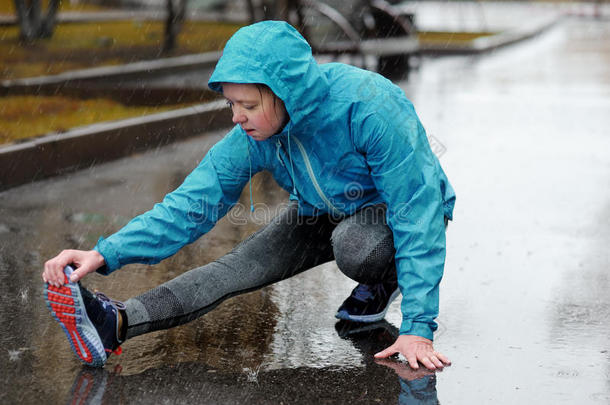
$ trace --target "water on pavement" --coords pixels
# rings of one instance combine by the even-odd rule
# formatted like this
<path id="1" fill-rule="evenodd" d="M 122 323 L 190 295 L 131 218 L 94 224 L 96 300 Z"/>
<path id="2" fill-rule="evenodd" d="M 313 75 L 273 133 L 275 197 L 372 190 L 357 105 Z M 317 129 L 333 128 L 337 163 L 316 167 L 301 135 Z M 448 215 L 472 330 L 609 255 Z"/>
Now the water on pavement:
<path id="1" fill-rule="evenodd" d="M 441 312 L 435 346 L 451 358 L 454 364 L 437 375 L 411 371 L 400 361 L 374 362 L 371 355 L 394 340 L 400 320 L 399 299 L 392 306 L 385 321 L 367 330 L 355 330 L 334 320 L 334 311 L 356 283 L 346 279 L 332 262 L 271 287 L 229 300 L 204 317 L 182 327 L 138 337 L 123 344 L 124 355 L 111 357 L 103 371 L 82 367 L 72 353 L 60 327 L 50 317 L 42 299 L 40 275 L 44 261 L 65 248 L 90 248 L 100 235 L 109 235 L 176 187 L 222 133 L 214 133 L 129 158 L 0 193 L 0 382 L 0 403 L 289 403 L 542 403 L 549 404 L 608 403 L 610 399 L 610 307 L 608 270 L 610 233 L 610 169 L 608 129 L 610 125 L 610 27 L 606 21 L 568 19 L 533 40 L 486 55 L 426 60 L 403 87 L 414 103 L 458 196 L 454 222 L 449 225 L 447 263 L 441 290 Z M 221 256 L 266 221 L 286 198 L 267 175 L 254 178 L 254 200 L 271 208 L 250 214 L 244 209 L 223 220 L 212 232 L 156 266 L 132 265 L 107 277 L 92 274 L 85 283 L 119 300 L 139 294 L 191 268 Z"/>

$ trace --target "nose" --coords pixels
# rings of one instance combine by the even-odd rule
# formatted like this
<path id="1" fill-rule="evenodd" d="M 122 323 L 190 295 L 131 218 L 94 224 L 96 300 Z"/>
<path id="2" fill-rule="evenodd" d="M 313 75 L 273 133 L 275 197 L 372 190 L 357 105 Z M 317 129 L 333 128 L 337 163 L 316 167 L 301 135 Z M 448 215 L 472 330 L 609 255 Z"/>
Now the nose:
<path id="1" fill-rule="evenodd" d="M 246 118 L 245 114 L 237 107 L 234 106 L 232 112 L 232 122 L 235 124 L 240 124 L 244 122 L 245 122 Z"/>

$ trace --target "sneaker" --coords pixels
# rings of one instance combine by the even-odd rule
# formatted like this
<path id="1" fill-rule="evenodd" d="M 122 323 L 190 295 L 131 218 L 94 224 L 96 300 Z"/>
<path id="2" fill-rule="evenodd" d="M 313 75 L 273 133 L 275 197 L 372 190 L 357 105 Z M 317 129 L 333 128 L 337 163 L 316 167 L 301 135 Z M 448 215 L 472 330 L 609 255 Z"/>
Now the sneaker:
<path id="1" fill-rule="evenodd" d="M 121 354 L 120 345 L 123 341 L 119 339 L 119 310 L 125 310 L 124 304 L 117 301 L 111 300 L 102 293 L 93 294 L 78 283 L 69 282 L 69 277 L 74 270 L 71 266 L 66 266 L 64 270 L 64 285 L 60 287 L 55 287 L 47 283 L 44 291 L 46 303 L 53 316 L 59 323 L 66 334 L 74 352 L 84 364 L 95 367 L 103 367 L 110 353 Z"/>
<path id="2" fill-rule="evenodd" d="M 397 281 L 370 285 L 362 284 L 358 284 L 354 289 L 351 294 L 343 303 L 339 308 L 335 316 L 336 318 L 356 322 L 376 322 L 383 319 L 392 301 L 398 296 L 399 292 Z"/>
<path id="3" fill-rule="evenodd" d="M 376 322 L 354 322 L 341 319 L 335 325 L 335 329 L 339 337 L 344 339 L 354 337 L 358 338 L 376 334 L 387 334 L 391 335 L 391 340 L 390 344 L 394 342 L 399 335 L 399 332 L 397 328 L 384 319 Z"/>

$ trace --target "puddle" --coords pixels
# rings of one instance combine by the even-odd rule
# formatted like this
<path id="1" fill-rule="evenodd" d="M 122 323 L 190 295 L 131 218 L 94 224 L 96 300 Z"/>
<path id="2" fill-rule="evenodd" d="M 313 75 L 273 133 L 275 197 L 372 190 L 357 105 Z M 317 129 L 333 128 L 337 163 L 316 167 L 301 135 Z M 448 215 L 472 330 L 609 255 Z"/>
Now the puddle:
<path id="1" fill-rule="evenodd" d="M 42 299 L 40 275 L 44 261 L 66 248 L 89 248 L 99 235 L 114 233 L 126 219 L 148 209 L 179 183 L 223 133 L 214 133 L 132 157 L 0 193 L 0 319 L 2 403 L 24 402 L 159 403 L 424 403 L 567 404 L 584 402 L 607 403 L 609 395 L 610 330 L 606 321 L 610 314 L 607 246 L 610 239 L 607 151 L 610 101 L 610 34 L 601 20 L 566 20 L 549 32 L 529 42 L 505 48 L 490 55 L 425 60 L 404 86 L 427 129 L 444 148 L 440 160 L 458 194 L 454 223 L 449 224 L 447 265 L 441 289 L 441 310 L 435 346 L 454 363 L 437 375 L 417 375 L 396 360 L 384 364 L 373 361 L 372 352 L 389 344 L 401 317 L 398 300 L 389 309 L 386 326 L 365 336 L 345 337 L 334 318 L 334 311 L 354 285 L 330 263 L 263 290 L 228 300 L 203 318 L 184 326 L 135 338 L 123 344 L 124 355 L 111 357 L 104 370 L 83 369 L 70 351 L 62 331 L 50 317 Z M 197 265 L 220 257 L 261 225 L 256 221 L 221 221 L 214 231 L 156 266 L 132 265 L 107 277 L 92 275 L 86 284 L 120 300 L 135 296 Z M 287 197 L 265 175 L 254 178 L 254 201 L 274 207 Z M 246 193 L 241 203 L 250 205 Z"/>

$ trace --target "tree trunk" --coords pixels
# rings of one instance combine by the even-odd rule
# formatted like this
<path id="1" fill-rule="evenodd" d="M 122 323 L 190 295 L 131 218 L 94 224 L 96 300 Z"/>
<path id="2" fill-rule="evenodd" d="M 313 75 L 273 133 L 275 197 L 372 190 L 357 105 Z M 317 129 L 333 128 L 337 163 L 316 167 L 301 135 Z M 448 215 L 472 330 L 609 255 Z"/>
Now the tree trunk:
<path id="1" fill-rule="evenodd" d="M 50 38 L 53 34 L 56 23 L 56 15 L 59 8 L 60 0 L 49 0 L 49 2 L 46 14 L 42 21 L 41 28 L 39 33 L 41 38 Z"/>
<path id="2" fill-rule="evenodd" d="M 254 3 L 254 0 L 246 0 L 250 24 L 252 24 L 258 21 L 257 16 L 256 7 Z"/>
<path id="3" fill-rule="evenodd" d="M 44 16 L 40 0 L 14 0 L 16 12 L 20 29 L 20 39 L 26 42 L 30 42 L 38 39 L 51 37 L 53 33 L 56 22 L 56 14 L 59 7 L 59 0 L 50 0 Z"/>
<path id="4" fill-rule="evenodd" d="M 181 29 L 186 16 L 186 12 L 187 0 L 167 0 L 167 16 L 165 28 L 164 43 L 163 42 L 162 52 L 165 53 L 172 51 L 176 47 L 177 37 Z"/>

